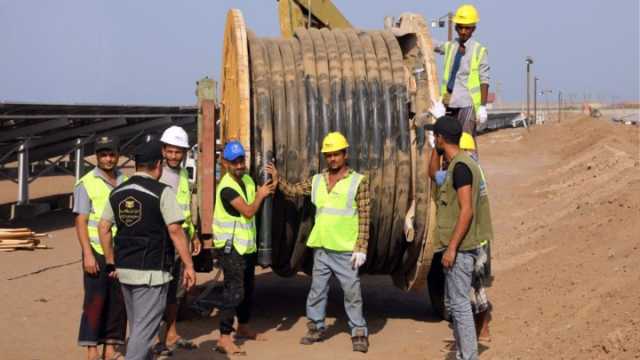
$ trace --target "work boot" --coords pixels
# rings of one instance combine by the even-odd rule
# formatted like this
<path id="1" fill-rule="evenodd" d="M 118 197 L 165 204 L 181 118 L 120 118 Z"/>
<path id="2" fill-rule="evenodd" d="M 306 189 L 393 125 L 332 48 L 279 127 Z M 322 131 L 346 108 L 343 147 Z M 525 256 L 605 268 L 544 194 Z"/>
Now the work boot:
<path id="1" fill-rule="evenodd" d="M 308 330 L 306 334 L 301 338 L 300 343 L 304 345 L 310 345 L 314 343 L 324 341 L 325 328 L 323 327 L 321 328 L 317 326 L 312 322 L 308 322 L 307 326 Z"/>
<path id="2" fill-rule="evenodd" d="M 352 336 L 352 344 L 353 350 L 354 352 L 358 352 L 367 353 L 368 351 L 369 345 L 368 336 L 366 336 L 364 331 L 360 330 L 357 330 L 354 336 Z"/>

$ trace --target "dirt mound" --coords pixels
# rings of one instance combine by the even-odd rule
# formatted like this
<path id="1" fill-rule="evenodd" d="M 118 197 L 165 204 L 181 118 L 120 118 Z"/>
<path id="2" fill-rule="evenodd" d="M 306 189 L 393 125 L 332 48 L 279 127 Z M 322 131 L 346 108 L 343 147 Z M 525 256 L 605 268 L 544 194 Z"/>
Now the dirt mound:
<path id="1" fill-rule="evenodd" d="M 492 206 L 499 209 L 494 217 L 497 229 L 495 268 L 497 279 L 492 292 L 496 307 L 494 332 L 497 339 L 485 356 L 492 358 L 623 358 L 640 356 L 640 281 L 640 163 L 638 155 L 638 128 L 585 118 L 536 128 L 524 136 L 523 140 L 513 146 L 512 153 L 518 153 L 518 169 L 525 167 L 522 190 L 529 190 L 514 197 L 497 197 Z M 492 193 L 499 193 L 502 189 L 492 186 Z"/>

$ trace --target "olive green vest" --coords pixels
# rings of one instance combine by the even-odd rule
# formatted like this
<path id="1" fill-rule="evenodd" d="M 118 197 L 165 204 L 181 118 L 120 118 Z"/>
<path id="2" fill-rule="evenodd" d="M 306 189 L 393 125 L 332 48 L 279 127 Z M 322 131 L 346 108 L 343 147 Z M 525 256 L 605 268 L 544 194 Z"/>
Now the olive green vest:
<path id="1" fill-rule="evenodd" d="M 307 246 L 314 248 L 319 247 L 335 251 L 346 252 L 353 252 L 358 236 L 358 220 L 357 205 L 355 199 L 358 187 L 364 176 L 356 172 L 352 172 L 336 183 L 330 192 L 327 192 L 327 185 L 324 174 L 316 174 L 312 179 L 311 201 L 316 207 L 315 223 L 307 242 Z"/>
<path id="2" fill-rule="evenodd" d="M 176 197 L 177 202 L 181 209 L 183 213 L 185 219 L 182 226 L 188 234 L 190 239 L 192 239 L 195 232 L 195 228 L 193 224 L 191 210 L 191 202 L 192 196 L 190 188 L 188 174 L 186 170 L 182 168 L 179 174 L 179 182 Z"/>
<path id="3" fill-rule="evenodd" d="M 457 163 L 465 163 L 471 171 L 473 177 L 472 188 L 472 197 L 473 217 L 467 233 L 459 246 L 459 251 L 471 250 L 479 247 L 484 243 L 492 240 L 493 236 L 489 202 L 487 190 L 487 185 L 479 165 L 463 151 L 460 151 L 452 160 L 447 170 L 447 174 L 444 184 L 437 189 L 437 212 L 436 216 L 437 222 L 437 227 L 436 236 L 434 242 L 434 249 L 439 250 L 447 247 L 453 233 L 460 211 L 458 200 L 457 193 L 453 185 L 453 171 Z"/>
<path id="4" fill-rule="evenodd" d="M 474 110 L 476 111 L 481 104 L 481 98 L 479 68 L 480 63 L 486 51 L 485 47 L 476 42 L 474 47 L 472 50 L 472 55 L 467 85 L 468 90 L 473 103 Z M 450 41 L 445 43 L 444 47 L 445 49 L 445 59 L 444 70 L 441 88 L 441 96 L 447 92 L 447 86 L 451 73 L 451 68 L 453 63 L 454 53 L 452 50 L 454 48 L 454 44 Z"/>
<path id="5" fill-rule="evenodd" d="M 102 255 L 104 254 L 98 235 L 98 224 L 101 219 L 101 216 L 104 209 L 109 200 L 111 189 L 105 182 L 106 181 L 95 174 L 95 168 L 82 177 L 76 184 L 76 186 L 82 184 L 84 187 L 91 202 L 91 211 L 88 220 L 88 234 L 91 246 L 97 253 Z M 122 174 L 117 180 L 118 185 L 125 181 L 128 178 Z M 112 236 L 115 236 L 116 232 L 115 222 L 112 226 Z"/>
<path id="6" fill-rule="evenodd" d="M 212 229 L 215 248 L 223 248 L 229 239 L 233 239 L 233 246 L 240 255 L 255 253 L 257 249 L 256 246 L 256 232 L 255 217 L 248 219 L 243 216 L 231 216 L 225 209 L 222 203 L 221 192 L 224 188 L 230 188 L 236 191 L 243 199 L 248 204 L 252 204 L 255 200 L 255 184 L 249 175 L 243 175 L 242 180 L 245 186 L 246 192 L 246 196 L 237 182 L 232 177 L 229 173 L 225 173 L 217 187 Z"/>

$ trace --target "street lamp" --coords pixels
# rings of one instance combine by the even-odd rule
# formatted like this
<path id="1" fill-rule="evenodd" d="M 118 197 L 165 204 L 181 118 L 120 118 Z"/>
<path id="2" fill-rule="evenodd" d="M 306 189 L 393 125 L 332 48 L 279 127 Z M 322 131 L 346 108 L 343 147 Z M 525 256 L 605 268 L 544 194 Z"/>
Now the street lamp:
<path id="1" fill-rule="evenodd" d="M 527 114 L 526 118 L 527 120 L 527 124 L 530 125 L 530 67 L 534 62 L 533 58 L 531 56 L 527 56 L 525 59 L 526 67 L 526 76 L 527 98 Z"/>
<path id="2" fill-rule="evenodd" d="M 448 28 L 448 41 L 452 41 L 453 29 L 452 23 L 453 13 L 451 12 L 448 13 L 438 18 L 431 21 L 431 24 L 432 28 L 444 28 L 446 24 Z"/>

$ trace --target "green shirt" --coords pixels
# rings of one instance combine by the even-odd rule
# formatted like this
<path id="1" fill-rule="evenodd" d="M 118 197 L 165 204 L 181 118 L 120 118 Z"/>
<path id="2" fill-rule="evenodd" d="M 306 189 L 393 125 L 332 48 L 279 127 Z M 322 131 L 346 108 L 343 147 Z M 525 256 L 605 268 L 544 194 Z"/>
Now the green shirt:
<path id="1" fill-rule="evenodd" d="M 159 270 L 143 270 L 127 269 L 117 268 L 118 278 L 121 283 L 129 285 L 140 285 L 155 286 L 162 285 L 171 281 L 172 279 L 171 273 Z M 176 193 L 168 186 L 163 191 L 160 198 L 160 205 L 162 217 L 167 225 L 184 221 L 184 215 L 176 200 Z M 114 213 L 109 201 L 108 201 L 102 214 L 101 219 L 114 223 Z M 139 176 L 151 178 L 149 174 L 142 172 L 136 172 L 131 176 Z"/>

